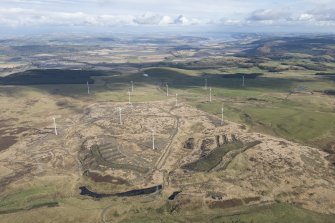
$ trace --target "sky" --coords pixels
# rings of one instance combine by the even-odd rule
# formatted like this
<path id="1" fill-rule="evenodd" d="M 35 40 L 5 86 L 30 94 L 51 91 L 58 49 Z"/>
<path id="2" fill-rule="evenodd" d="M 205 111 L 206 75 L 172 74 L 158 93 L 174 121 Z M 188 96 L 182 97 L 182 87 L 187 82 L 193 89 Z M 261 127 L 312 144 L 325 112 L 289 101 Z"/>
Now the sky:
<path id="1" fill-rule="evenodd" d="M 44 33 L 91 32 L 113 31 L 128 32 L 135 31 L 140 32 L 161 31 L 175 32 L 188 30 L 192 31 L 207 32 L 211 31 L 216 32 L 224 31 L 249 32 L 335 32 L 335 0 L 0 0 L 0 31 L 1 35 L 10 34 L 18 34 L 23 35 Z"/>

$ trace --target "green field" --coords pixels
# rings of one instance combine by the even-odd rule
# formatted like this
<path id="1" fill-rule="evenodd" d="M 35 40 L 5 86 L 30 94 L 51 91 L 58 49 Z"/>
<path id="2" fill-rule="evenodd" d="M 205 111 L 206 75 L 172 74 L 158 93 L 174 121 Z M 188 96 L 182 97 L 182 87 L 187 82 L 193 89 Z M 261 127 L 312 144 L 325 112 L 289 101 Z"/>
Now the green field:
<path id="1" fill-rule="evenodd" d="M 30 85 L 31 89 L 62 96 L 70 97 L 86 101 L 101 101 L 124 102 L 128 101 L 128 92 L 131 86 L 130 81 L 134 82 L 135 90 L 131 96 L 131 102 L 140 102 L 166 100 L 172 98 L 178 92 L 180 102 L 185 102 L 200 109 L 213 114 L 219 115 L 222 103 L 224 107 L 224 115 L 226 119 L 247 125 L 254 130 L 270 134 L 320 148 L 325 148 L 334 142 L 333 136 L 335 132 L 335 116 L 332 96 L 327 96 L 319 93 L 328 90 L 335 90 L 334 82 L 309 75 L 301 75 L 297 73 L 294 77 L 283 74 L 279 76 L 267 73 L 263 76 L 245 80 L 245 87 L 242 87 L 242 78 L 222 78 L 222 74 L 209 74 L 204 71 L 164 67 L 160 68 L 155 67 L 146 69 L 139 73 L 124 74 L 117 76 L 111 76 L 94 77 L 95 83 L 90 86 L 92 94 L 88 95 L 85 84 L 38 85 Z M 204 89 L 205 79 L 207 79 L 208 87 L 212 87 L 212 103 L 208 102 L 209 90 Z M 166 97 L 165 84 L 169 84 L 170 97 Z M 149 77 L 143 77 L 142 73 L 148 73 Z M 201 75 L 206 73 L 205 77 Z"/>
<path id="2" fill-rule="evenodd" d="M 39 188 L 35 187 L 18 191 L 15 193 L 9 194 L 1 198 L 0 203 L 0 214 L 12 213 L 36 208 L 45 207 L 51 207 L 58 206 L 58 201 L 54 199 L 52 195 L 55 193 L 55 187 L 49 186 L 40 187 Z"/>
<path id="3" fill-rule="evenodd" d="M 141 214 L 132 216 L 120 222 L 125 223 L 137 223 L 162 222 L 166 223 L 187 222 L 202 222 L 225 223 L 293 223 L 334 223 L 334 216 L 321 214 L 310 211 L 291 205 L 283 203 L 276 203 L 276 204 L 260 206 L 243 207 L 222 210 L 215 212 L 212 210 L 208 210 L 206 214 L 201 211 L 189 215 L 176 213 L 172 214 L 160 214 L 156 212 L 147 213 L 145 217 Z"/>

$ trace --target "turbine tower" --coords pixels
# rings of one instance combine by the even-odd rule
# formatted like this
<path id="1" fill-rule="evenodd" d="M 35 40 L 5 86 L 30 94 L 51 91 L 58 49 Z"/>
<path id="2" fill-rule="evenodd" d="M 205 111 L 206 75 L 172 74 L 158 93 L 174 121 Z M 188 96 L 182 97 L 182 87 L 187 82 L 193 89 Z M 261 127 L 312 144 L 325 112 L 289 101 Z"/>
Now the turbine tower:
<path id="1" fill-rule="evenodd" d="M 209 101 L 212 102 L 212 88 L 209 88 Z"/>
<path id="2" fill-rule="evenodd" d="M 178 94 L 176 92 L 176 97 L 175 106 L 179 105 L 178 104 Z"/>
<path id="3" fill-rule="evenodd" d="M 128 104 L 132 104 L 131 103 L 130 97 L 131 93 L 132 92 L 128 91 Z"/>
<path id="4" fill-rule="evenodd" d="M 131 81 L 131 92 L 135 91 L 134 90 L 133 81 Z"/>
<path id="5" fill-rule="evenodd" d="M 166 85 L 166 95 L 168 98 L 169 94 L 169 88 L 167 83 Z"/>
<path id="6" fill-rule="evenodd" d="M 58 134 L 56 122 L 56 118 L 54 117 L 53 116 L 54 130 L 56 137 Z"/>
<path id="7" fill-rule="evenodd" d="M 87 82 L 87 88 L 88 96 L 90 93 L 90 88 L 88 80 Z"/>
<path id="8" fill-rule="evenodd" d="M 122 121 L 122 108 L 121 107 L 117 108 L 119 109 L 119 124 L 122 125 L 123 124 Z"/>
<path id="9" fill-rule="evenodd" d="M 221 114 L 221 125 L 225 124 L 224 123 L 223 118 L 223 105 L 222 103 Z"/>
<path id="10" fill-rule="evenodd" d="M 242 79 L 242 87 L 245 87 L 245 76 L 243 74 Z"/>
<path id="11" fill-rule="evenodd" d="M 152 131 L 152 149 L 155 150 L 155 130 L 154 129 L 150 130 Z"/>

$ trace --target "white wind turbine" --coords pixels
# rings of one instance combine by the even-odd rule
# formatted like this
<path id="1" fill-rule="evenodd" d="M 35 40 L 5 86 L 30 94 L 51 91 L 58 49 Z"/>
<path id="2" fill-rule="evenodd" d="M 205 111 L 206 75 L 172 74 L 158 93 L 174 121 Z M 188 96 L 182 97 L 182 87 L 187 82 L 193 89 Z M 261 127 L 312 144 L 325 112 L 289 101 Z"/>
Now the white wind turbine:
<path id="1" fill-rule="evenodd" d="M 122 108 L 120 107 L 118 108 L 119 112 L 119 124 L 122 125 L 123 124 L 122 119 Z"/>
<path id="2" fill-rule="evenodd" d="M 224 107 L 223 109 L 223 105 L 222 103 L 221 114 L 221 125 L 225 124 L 224 123 L 223 117 L 223 113 Z"/>
<path id="3" fill-rule="evenodd" d="M 154 129 L 150 130 L 152 131 L 152 149 L 155 150 L 155 130 Z"/>
<path id="4" fill-rule="evenodd" d="M 56 137 L 58 134 L 56 122 L 56 118 L 54 117 L 53 116 L 54 130 Z"/>
<path id="5" fill-rule="evenodd" d="M 212 88 L 209 88 L 209 101 L 212 102 Z"/>
<path id="6" fill-rule="evenodd" d="M 87 82 L 87 90 L 88 96 L 90 93 L 90 88 L 88 80 Z"/>

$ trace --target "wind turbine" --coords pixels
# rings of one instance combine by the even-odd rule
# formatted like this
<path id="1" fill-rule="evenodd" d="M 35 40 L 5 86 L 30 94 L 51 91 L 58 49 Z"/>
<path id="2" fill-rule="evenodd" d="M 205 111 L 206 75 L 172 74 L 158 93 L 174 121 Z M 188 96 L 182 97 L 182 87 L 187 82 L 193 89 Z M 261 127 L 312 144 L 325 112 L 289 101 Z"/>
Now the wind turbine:
<path id="1" fill-rule="evenodd" d="M 167 83 L 166 85 L 166 95 L 168 98 L 169 94 L 169 88 Z"/>
<path id="2" fill-rule="evenodd" d="M 150 130 L 152 131 L 152 149 L 155 150 L 155 130 L 154 129 Z"/>
<path id="3" fill-rule="evenodd" d="M 209 101 L 212 102 L 212 88 L 209 88 Z"/>
<path id="4" fill-rule="evenodd" d="M 221 125 L 225 124 L 224 123 L 223 118 L 223 105 L 222 103 L 221 114 Z"/>
<path id="5" fill-rule="evenodd" d="M 134 90 L 133 81 L 131 81 L 131 92 L 135 91 Z"/>
<path id="6" fill-rule="evenodd" d="M 56 122 L 56 118 L 54 117 L 53 116 L 54 130 L 56 137 L 58 135 Z"/>
<path id="7" fill-rule="evenodd" d="M 88 80 L 87 82 L 87 91 L 89 95 L 90 93 L 90 88 Z"/>
<path id="8" fill-rule="evenodd" d="M 178 94 L 176 92 L 176 97 L 175 106 L 179 105 L 178 104 Z"/>
<path id="9" fill-rule="evenodd" d="M 121 107 L 117 108 L 119 109 L 119 124 L 122 125 L 123 124 L 122 121 L 122 108 Z"/>
<path id="10" fill-rule="evenodd" d="M 245 76 L 243 74 L 242 79 L 242 87 L 246 86 L 245 85 Z"/>

